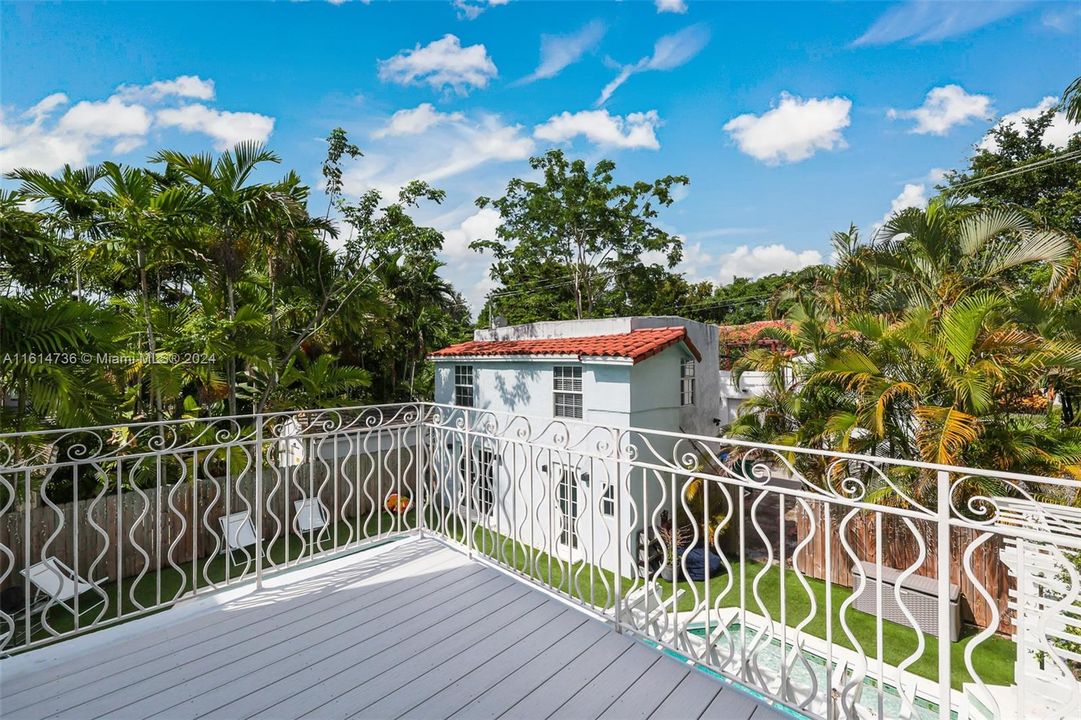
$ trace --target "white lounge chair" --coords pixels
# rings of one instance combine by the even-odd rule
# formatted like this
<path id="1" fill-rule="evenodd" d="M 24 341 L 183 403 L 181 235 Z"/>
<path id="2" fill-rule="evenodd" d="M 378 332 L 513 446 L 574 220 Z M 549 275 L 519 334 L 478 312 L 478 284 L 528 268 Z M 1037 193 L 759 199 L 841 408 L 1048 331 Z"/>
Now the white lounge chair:
<path id="1" fill-rule="evenodd" d="M 319 530 L 326 526 L 328 522 L 327 518 L 328 514 L 325 506 L 319 497 L 294 501 L 295 512 L 294 526 L 299 534 L 315 530 Z"/>
<path id="2" fill-rule="evenodd" d="M 654 593 L 653 588 L 647 585 L 638 589 L 624 600 L 625 606 L 629 612 L 635 627 L 641 629 L 649 628 L 658 637 L 672 632 L 674 628 L 669 626 L 675 619 L 679 600 L 683 597 L 686 591 L 682 588 L 678 588 L 666 598 L 659 600 Z"/>
<path id="3" fill-rule="evenodd" d="M 105 604 L 105 596 L 96 583 L 83 578 L 59 559 L 51 556 L 26 569 L 20 571 L 33 589 L 29 606 L 16 614 L 16 618 L 22 618 L 28 613 L 32 615 L 42 612 L 51 606 L 59 605 L 68 611 L 72 616 L 76 615 L 76 598 L 94 588 L 101 593 L 100 598 L 90 604 L 80 604 L 78 608 L 79 615 Z M 41 626 L 41 618 L 31 624 L 31 633 Z"/>
<path id="4" fill-rule="evenodd" d="M 219 518 L 225 540 L 222 552 L 231 552 L 255 544 L 257 540 L 254 526 L 248 511 L 223 516 Z"/>

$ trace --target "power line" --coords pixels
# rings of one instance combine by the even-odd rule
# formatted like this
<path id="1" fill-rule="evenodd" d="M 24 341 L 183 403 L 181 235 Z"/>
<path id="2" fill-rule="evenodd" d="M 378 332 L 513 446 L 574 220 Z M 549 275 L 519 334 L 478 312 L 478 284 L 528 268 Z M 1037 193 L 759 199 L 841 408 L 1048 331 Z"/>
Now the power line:
<path id="1" fill-rule="evenodd" d="M 504 291 L 494 291 L 489 294 L 489 298 L 512 296 L 527 293 L 536 290 L 570 284 L 575 281 L 575 274 L 565 276 L 563 280 L 552 281 L 531 287 Z M 594 275 L 590 280 L 600 279 L 601 278 L 608 279 L 631 271 L 625 269 Z M 525 281 L 517 284 L 528 284 L 531 282 L 541 282 L 540 281 Z"/>
<path id="2" fill-rule="evenodd" d="M 1059 163 L 1071 160 L 1081 160 L 1081 150 L 1075 150 L 1028 163 L 960 183 L 945 190 L 949 192 L 965 189 L 989 182 L 1046 168 Z"/>
<path id="3" fill-rule="evenodd" d="M 1069 151 L 960 183 L 946 189 L 947 193 L 966 189 L 989 182 L 1043 169 L 1064 162 L 1075 160 L 1081 161 L 1081 150 Z M 570 284 L 576 281 L 576 275 L 572 274 L 560 280 L 546 282 L 538 285 L 534 284 L 541 281 L 524 281 L 518 284 L 532 285 L 511 290 L 491 292 L 488 296 L 490 313 L 496 297 L 511 297 L 532 292 L 538 290 Z M 771 298 L 772 293 L 729 300 L 703 303 L 695 305 L 674 305 L 671 311 L 703 311 L 726 307 L 736 306 Z M 592 279 L 608 279 L 630 272 L 629 268 L 596 275 Z"/>

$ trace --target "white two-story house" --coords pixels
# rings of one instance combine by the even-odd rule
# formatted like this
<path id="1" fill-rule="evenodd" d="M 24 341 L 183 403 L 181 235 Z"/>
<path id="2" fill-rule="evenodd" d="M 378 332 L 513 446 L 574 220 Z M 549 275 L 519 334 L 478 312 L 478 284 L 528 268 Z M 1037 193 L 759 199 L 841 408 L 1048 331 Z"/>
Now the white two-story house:
<path id="1" fill-rule="evenodd" d="M 494 528 L 503 528 L 558 557 L 589 561 L 613 570 L 617 566 L 616 515 L 623 537 L 631 539 L 665 497 L 665 477 L 611 461 L 616 434 L 624 456 L 671 458 L 678 439 L 660 434 L 619 435 L 619 428 L 639 428 L 676 434 L 715 435 L 720 411 L 718 328 L 677 317 L 629 317 L 612 319 L 548 322 L 476 331 L 474 340 L 442 349 L 431 356 L 436 365 L 435 402 L 470 409 L 469 422 L 476 429 L 465 448 L 460 434 L 449 434 L 433 462 L 442 462 L 446 477 L 461 477 L 466 470 L 475 483 L 472 498 L 447 483 L 445 502 L 468 506 L 474 518 Z M 636 548 L 622 547 L 622 571 L 628 573 Z M 497 433 L 484 432 L 484 417 L 503 428 Z"/>

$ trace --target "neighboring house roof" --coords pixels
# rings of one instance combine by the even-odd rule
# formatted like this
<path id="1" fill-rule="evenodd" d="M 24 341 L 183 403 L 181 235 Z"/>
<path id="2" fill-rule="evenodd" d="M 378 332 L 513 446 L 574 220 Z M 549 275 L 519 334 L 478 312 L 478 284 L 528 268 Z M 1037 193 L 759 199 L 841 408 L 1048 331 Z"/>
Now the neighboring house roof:
<path id="1" fill-rule="evenodd" d="M 685 326 L 641 329 L 625 333 L 592 336 L 484 341 L 471 341 L 457 344 L 431 353 L 433 358 L 483 357 L 491 356 L 562 356 L 627 358 L 636 363 L 654 355 L 678 343 L 682 342 L 697 360 L 701 360 L 701 354 L 688 337 Z"/>
<path id="2" fill-rule="evenodd" d="M 755 341 L 759 333 L 766 328 L 773 328 L 792 329 L 792 323 L 785 320 L 765 320 L 736 325 L 719 326 L 719 340 L 721 345 L 738 345 L 749 344 Z M 767 343 L 777 343 L 772 339 L 762 339 Z"/>

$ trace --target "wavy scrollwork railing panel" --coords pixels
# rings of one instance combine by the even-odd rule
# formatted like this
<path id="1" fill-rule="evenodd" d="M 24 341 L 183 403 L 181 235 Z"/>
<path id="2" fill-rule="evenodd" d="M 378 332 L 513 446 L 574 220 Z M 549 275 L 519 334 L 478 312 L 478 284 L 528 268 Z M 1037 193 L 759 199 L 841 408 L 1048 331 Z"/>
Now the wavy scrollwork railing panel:
<path id="1" fill-rule="evenodd" d="M 423 402 L 0 435 L 0 642 L 6 651 L 38 645 L 167 606 L 185 596 L 232 585 L 413 533 L 431 534 L 607 619 L 617 626 L 811 717 L 923 719 L 958 714 L 1010 717 L 1012 700 L 1023 687 L 1026 712 L 1041 718 L 1081 702 L 1081 483 L 1074 479 L 941 467 L 920 462 L 522 415 Z M 36 565 L 57 588 L 69 570 L 76 595 L 38 593 L 23 574 Z M 955 618 L 968 626 L 953 640 Z"/>

